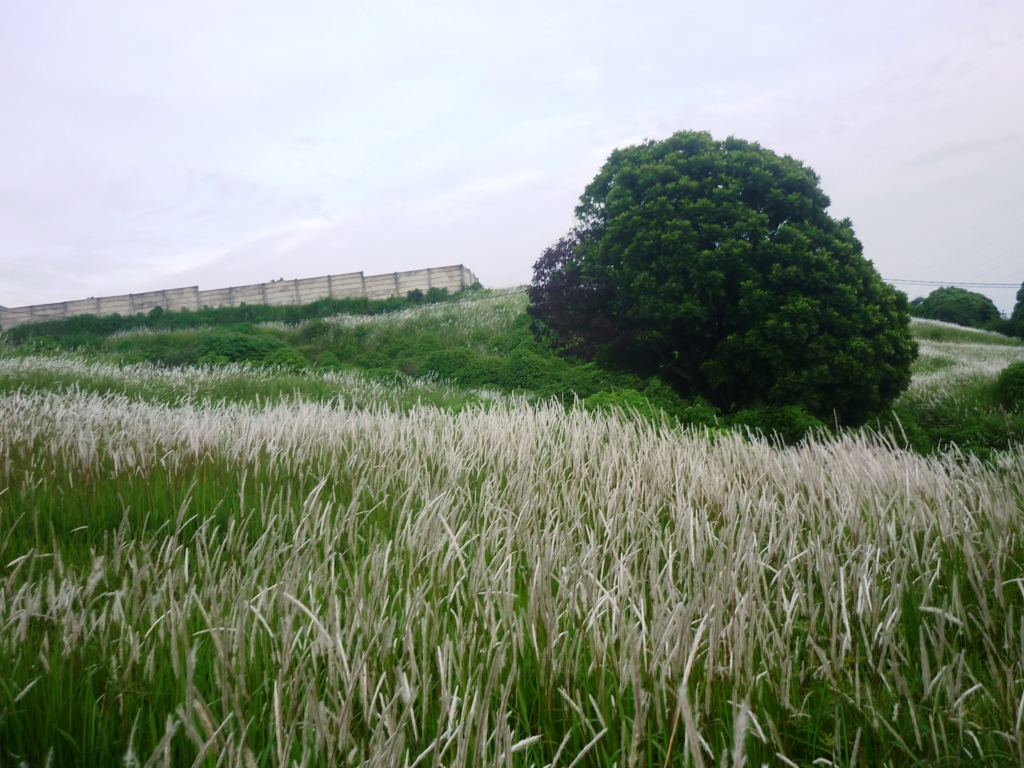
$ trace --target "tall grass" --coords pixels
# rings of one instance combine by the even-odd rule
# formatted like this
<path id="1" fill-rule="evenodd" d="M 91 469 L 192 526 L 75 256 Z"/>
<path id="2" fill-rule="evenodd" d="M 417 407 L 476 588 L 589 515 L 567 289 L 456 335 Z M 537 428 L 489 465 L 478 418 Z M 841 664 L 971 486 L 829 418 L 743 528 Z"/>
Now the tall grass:
<path id="1" fill-rule="evenodd" d="M 917 320 L 911 325 L 920 346 L 919 357 L 914 366 L 914 374 L 909 388 L 897 402 L 897 408 L 904 416 L 908 415 L 928 434 L 933 448 L 946 449 L 954 445 L 986 456 L 993 450 L 1024 444 L 1024 413 L 1007 411 L 1000 403 L 995 391 L 995 381 L 999 372 L 1008 365 L 1024 360 L 1024 344 L 991 332 L 969 329 L 938 322 Z"/>
<path id="2" fill-rule="evenodd" d="M 501 765 L 543 766 L 1019 764 L 1024 758 L 1024 553 L 1021 542 L 1024 452 L 1004 452 L 986 464 L 954 452 L 923 458 L 864 435 L 779 449 L 767 443 L 507 399 L 455 413 L 426 405 L 405 410 L 300 400 L 276 403 L 145 402 L 118 394 L 20 390 L 0 395 L 0 681 L 0 760 L 31 765 Z"/>
<path id="3" fill-rule="evenodd" d="M 426 378 L 414 379 L 399 375 L 386 378 L 372 377 L 357 371 L 321 371 L 296 374 L 270 367 L 241 364 L 172 368 L 157 367 L 146 363 L 124 364 L 87 360 L 71 355 L 0 358 L 0 393 L 22 391 L 86 392 L 123 395 L 133 400 L 171 404 L 196 402 L 273 403 L 299 399 L 315 402 L 343 401 L 351 406 L 402 409 L 424 404 L 457 409 L 466 405 L 500 397 L 499 393 L 457 390 L 446 384 Z"/>
<path id="4" fill-rule="evenodd" d="M 1021 339 L 999 333 L 994 331 L 967 327 L 942 321 L 912 317 L 910 327 L 912 334 L 917 338 L 932 341 L 980 343 L 994 345 L 1023 347 L 1024 343 Z"/>

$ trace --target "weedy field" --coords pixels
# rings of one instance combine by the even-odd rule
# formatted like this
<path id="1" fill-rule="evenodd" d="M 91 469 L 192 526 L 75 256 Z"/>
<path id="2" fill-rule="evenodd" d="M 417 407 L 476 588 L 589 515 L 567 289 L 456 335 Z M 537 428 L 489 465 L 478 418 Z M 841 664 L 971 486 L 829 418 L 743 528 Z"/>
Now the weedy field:
<path id="1" fill-rule="evenodd" d="M 1024 759 L 1024 451 L 1017 443 L 976 456 L 951 445 L 926 453 L 902 450 L 897 439 L 870 432 L 817 433 L 790 447 L 742 431 L 694 426 L 422 378 L 374 378 L 354 371 L 301 373 L 233 365 L 170 370 L 70 356 L 7 355 L 0 365 L 0 765 L 247 766 L 683 766 L 1019 765 Z M 975 413 L 999 368 L 1024 357 L 1024 349 L 917 323 L 923 354 L 903 407 L 914 414 Z M 473 307 L 427 308 L 337 325 L 369 325 L 362 338 L 458 317 L 451 330 L 470 345 L 511 327 L 517 309 L 475 337 Z"/>

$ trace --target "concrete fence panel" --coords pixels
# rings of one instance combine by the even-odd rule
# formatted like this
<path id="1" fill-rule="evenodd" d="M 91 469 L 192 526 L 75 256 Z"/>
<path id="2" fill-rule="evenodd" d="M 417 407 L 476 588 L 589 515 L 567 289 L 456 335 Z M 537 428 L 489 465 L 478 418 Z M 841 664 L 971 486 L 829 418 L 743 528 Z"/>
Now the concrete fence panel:
<path id="1" fill-rule="evenodd" d="M 5 329 L 11 327 L 22 324 L 33 322 L 33 318 L 29 307 L 15 308 L 3 310 L 3 321 Z"/>
<path id="2" fill-rule="evenodd" d="M 165 308 L 165 298 L 163 290 L 130 295 L 130 300 L 132 313 L 147 313 L 156 307 Z"/>
<path id="3" fill-rule="evenodd" d="M 0 329 L 8 329 L 22 324 L 89 314 L 99 316 L 118 314 L 125 316 L 148 312 L 158 306 L 172 312 L 185 308 L 195 311 L 205 307 L 236 307 L 242 304 L 274 306 L 304 304 L 328 297 L 384 299 L 393 296 L 405 297 L 409 291 L 420 289 L 425 293 L 431 288 L 447 288 L 450 294 L 476 283 L 476 276 L 463 265 L 448 266 L 370 276 L 360 272 L 201 291 L 195 286 L 118 296 L 112 296 L 10 308 L 0 307 Z"/>
<path id="4" fill-rule="evenodd" d="M 386 275 L 368 276 L 365 277 L 365 295 L 371 299 L 384 299 L 398 294 L 398 286 L 397 273 L 384 274 Z"/>
<path id="5" fill-rule="evenodd" d="M 37 321 L 53 319 L 58 319 L 64 317 L 66 312 L 66 305 L 63 303 L 51 303 L 49 304 L 37 305 L 27 308 L 33 321 Z"/>
<path id="6" fill-rule="evenodd" d="M 98 316 L 99 300 L 94 298 L 92 299 L 86 299 L 66 302 L 66 312 L 68 317 L 90 314 Z"/>
<path id="7" fill-rule="evenodd" d="M 187 288 L 170 289 L 163 291 L 164 297 L 163 308 L 169 311 L 177 311 L 184 308 L 193 311 L 199 310 L 200 306 L 198 300 L 199 291 L 197 286 L 185 287 Z"/>
<path id="8" fill-rule="evenodd" d="M 261 305 L 267 303 L 265 298 L 264 289 L 264 284 L 258 284 L 236 287 L 231 289 L 232 295 L 232 302 L 231 306 L 239 307 L 242 303 L 249 305 Z"/>
<path id="9" fill-rule="evenodd" d="M 434 287 L 445 288 L 451 293 L 457 292 L 468 285 L 463 278 L 462 268 L 459 266 L 445 267 L 432 270 L 432 283 Z"/>
<path id="10" fill-rule="evenodd" d="M 365 296 L 364 277 L 363 272 L 327 276 L 330 283 L 330 294 L 332 298 L 355 298 Z"/>
<path id="11" fill-rule="evenodd" d="M 296 281 L 280 281 L 280 282 L 264 284 L 263 288 L 265 297 L 265 303 L 272 306 L 291 305 L 298 304 L 298 290 Z"/>
<path id="12" fill-rule="evenodd" d="M 298 297 L 299 299 L 297 303 L 302 304 L 311 303 L 318 300 L 330 297 L 330 278 L 326 276 L 321 277 L 302 279 L 296 281 Z"/>
<path id="13" fill-rule="evenodd" d="M 110 297 L 101 297 L 99 300 L 100 309 L 98 314 L 103 315 L 119 314 L 123 316 L 134 315 L 132 301 L 130 296 L 112 296 Z"/>
<path id="14" fill-rule="evenodd" d="M 398 296 L 406 296 L 411 290 L 419 290 L 426 293 L 432 286 L 430 270 L 421 270 L 399 273 L 397 274 L 398 282 Z"/>
<path id="15" fill-rule="evenodd" d="M 225 306 L 233 306 L 231 299 L 231 289 L 228 288 L 198 291 L 198 302 L 199 308 L 208 307 L 213 308 Z"/>

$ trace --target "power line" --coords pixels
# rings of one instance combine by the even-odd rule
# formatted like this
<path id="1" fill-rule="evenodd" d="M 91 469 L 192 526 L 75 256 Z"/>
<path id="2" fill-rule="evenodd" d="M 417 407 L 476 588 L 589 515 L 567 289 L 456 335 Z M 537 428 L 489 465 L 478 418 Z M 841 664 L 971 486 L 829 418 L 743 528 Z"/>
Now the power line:
<path id="1" fill-rule="evenodd" d="M 893 283 L 919 285 L 940 286 L 974 287 L 997 288 L 1019 288 L 1021 284 L 1015 283 L 988 283 L 974 282 L 952 281 L 935 281 L 913 280 L 883 279 L 889 283 Z"/>

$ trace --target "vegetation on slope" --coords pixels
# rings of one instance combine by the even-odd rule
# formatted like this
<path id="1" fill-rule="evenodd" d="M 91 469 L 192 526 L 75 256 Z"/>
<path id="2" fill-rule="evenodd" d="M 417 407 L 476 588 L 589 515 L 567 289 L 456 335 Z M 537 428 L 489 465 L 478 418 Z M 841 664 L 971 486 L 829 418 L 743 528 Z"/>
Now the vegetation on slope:
<path id="1" fill-rule="evenodd" d="M 360 377 L 368 377 L 403 395 L 390 398 L 393 405 L 407 407 L 418 399 L 456 409 L 505 394 L 522 393 L 538 401 L 556 397 L 568 408 L 581 400 L 584 407 L 608 411 L 621 410 L 651 421 L 758 430 L 792 444 L 814 430 L 836 429 L 795 407 L 759 407 L 726 416 L 702 399 L 683 399 L 657 377 L 641 377 L 562 357 L 531 332 L 524 292 L 518 289 L 502 291 L 478 290 L 442 303 L 413 305 L 396 303 L 391 311 L 368 314 L 346 314 L 288 322 L 247 323 L 225 313 L 220 324 L 171 330 L 149 326 L 98 337 L 81 345 L 72 320 L 18 328 L 22 333 L 6 342 L 6 362 L 0 366 L 0 391 L 30 385 L 45 388 L 75 385 L 96 391 L 134 392 L 143 397 L 171 402 L 182 396 L 249 402 L 295 397 L 324 401 L 344 395 Z M 902 445 L 925 453 L 957 445 L 961 450 L 984 455 L 1024 440 L 1024 414 L 1001 401 L 994 384 L 1000 368 L 1024 358 L 1024 344 L 999 334 L 933 321 L 914 320 L 910 329 L 921 346 L 910 391 L 869 427 L 892 433 Z M 75 358 L 100 365 L 89 374 L 52 362 L 66 358 L 69 349 Z M 173 327 L 185 322 L 171 312 L 157 318 Z M 194 382 L 189 386 L 167 384 L 183 377 Z M 120 375 L 115 366 L 126 366 L 135 373 Z"/>
<path id="2" fill-rule="evenodd" d="M 961 326 L 984 329 L 1002 334 L 1006 336 L 1024 339 L 1024 283 L 1017 293 L 1015 305 L 1009 318 L 1003 316 L 988 297 L 982 294 L 957 287 L 944 287 L 936 289 L 926 297 L 918 297 L 910 303 L 911 314 L 916 317 L 942 321 Z"/>
<path id="3" fill-rule="evenodd" d="M 457 301 L 291 321 L 129 328 L 73 346 L 57 327 L 28 329 L 0 350 L 0 762 L 53 765 L 473 765 L 821 765 L 1020 764 L 1024 757 L 1020 623 L 1024 610 L 1022 412 L 1017 395 L 1024 345 L 990 333 L 923 320 L 910 326 L 921 347 L 910 388 L 877 426 L 920 453 L 905 451 L 877 434 L 827 428 L 798 409 L 764 409 L 726 417 L 702 400 L 683 400 L 659 379 L 612 373 L 558 356 L 530 332 L 523 291 L 477 291 Z M 747 434 L 746 426 L 778 434 L 794 448 Z"/>

